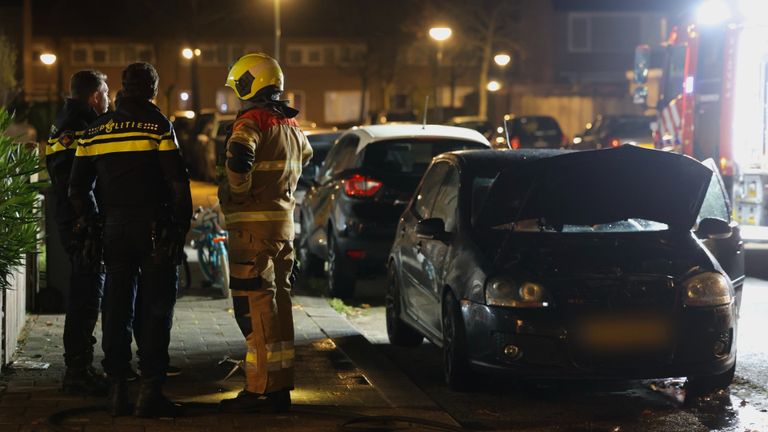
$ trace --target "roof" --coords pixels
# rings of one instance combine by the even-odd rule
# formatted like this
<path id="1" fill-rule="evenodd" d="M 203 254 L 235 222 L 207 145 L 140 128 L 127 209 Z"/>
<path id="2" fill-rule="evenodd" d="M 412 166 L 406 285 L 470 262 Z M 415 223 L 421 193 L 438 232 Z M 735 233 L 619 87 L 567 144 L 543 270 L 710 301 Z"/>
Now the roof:
<path id="1" fill-rule="evenodd" d="M 361 148 L 371 142 L 383 140 L 409 138 L 443 138 L 467 140 L 490 146 L 489 141 L 481 134 L 474 130 L 461 127 L 438 125 L 402 124 L 385 124 L 383 125 L 369 125 L 353 128 L 350 132 L 355 133 L 361 137 Z"/>

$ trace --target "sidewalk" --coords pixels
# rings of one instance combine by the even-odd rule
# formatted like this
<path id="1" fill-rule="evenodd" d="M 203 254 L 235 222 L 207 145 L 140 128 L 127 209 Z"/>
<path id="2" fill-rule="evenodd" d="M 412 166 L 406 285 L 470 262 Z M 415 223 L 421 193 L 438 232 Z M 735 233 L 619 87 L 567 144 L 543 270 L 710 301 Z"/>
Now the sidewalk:
<path id="1" fill-rule="evenodd" d="M 299 296 L 294 297 L 294 318 L 296 330 L 296 389 L 292 394 L 295 409 L 284 415 L 226 415 L 216 412 L 216 403 L 223 398 L 232 397 L 242 388 L 244 377 L 239 371 L 227 381 L 223 381 L 232 364 L 216 365 L 224 357 L 242 358 L 244 350 L 243 338 L 225 301 L 198 296 L 184 296 L 177 303 L 170 352 L 172 363 L 184 369 L 182 376 L 169 378 L 166 387 L 168 396 L 186 405 L 185 416 L 174 419 L 147 420 L 129 417 L 112 418 L 98 409 L 83 412 L 63 413 L 57 430 L 129 432 L 180 431 L 335 431 L 346 420 L 363 415 L 395 415 L 417 417 L 456 426 L 455 422 L 446 414 L 387 359 L 380 356 L 362 336 L 322 298 Z M 46 370 L 9 370 L 0 375 L 0 431 L 47 431 L 46 418 L 63 410 L 102 405 L 103 399 L 67 396 L 59 391 L 63 367 L 62 347 L 63 315 L 31 316 L 17 358 L 50 363 Z"/>

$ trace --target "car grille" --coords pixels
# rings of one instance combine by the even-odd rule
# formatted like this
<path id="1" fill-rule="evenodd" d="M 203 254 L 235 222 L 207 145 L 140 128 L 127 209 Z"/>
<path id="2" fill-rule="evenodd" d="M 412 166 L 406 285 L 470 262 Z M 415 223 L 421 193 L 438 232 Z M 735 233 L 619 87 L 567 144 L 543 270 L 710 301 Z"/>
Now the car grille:
<path id="1" fill-rule="evenodd" d="M 675 286 L 672 278 L 664 277 L 626 276 L 611 278 L 588 278 L 566 281 L 553 290 L 557 308 L 568 315 L 577 316 L 591 312 L 603 313 L 622 312 L 628 311 L 639 312 L 645 311 L 659 313 L 670 312 L 674 310 L 678 302 Z"/>

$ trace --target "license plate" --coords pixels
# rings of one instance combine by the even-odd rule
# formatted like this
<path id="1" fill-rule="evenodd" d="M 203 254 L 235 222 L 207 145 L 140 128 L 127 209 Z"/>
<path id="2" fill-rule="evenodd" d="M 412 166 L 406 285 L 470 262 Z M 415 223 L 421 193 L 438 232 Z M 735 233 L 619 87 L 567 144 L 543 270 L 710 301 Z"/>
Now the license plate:
<path id="1" fill-rule="evenodd" d="M 587 348 L 605 350 L 647 350 L 660 348 L 668 343 L 670 335 L 669 325 L 666 320 L 656 317 L 602 317 L 587 319 L 581 327 L 580 338 Z"/>
<path id="2" fill-rule="evenodd" d="M 534 142 L 534 148 L 545 148 L 549 146 L 549 145 L 546 141 L 542 141 L 541 140 Z"/>

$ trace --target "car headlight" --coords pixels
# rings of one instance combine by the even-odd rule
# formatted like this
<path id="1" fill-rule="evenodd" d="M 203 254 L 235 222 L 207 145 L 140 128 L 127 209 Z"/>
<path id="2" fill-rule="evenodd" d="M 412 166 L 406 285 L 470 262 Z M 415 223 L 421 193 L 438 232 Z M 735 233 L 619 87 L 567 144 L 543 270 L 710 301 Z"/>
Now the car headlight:
<path id="1" fill-rule="evenodd" d="M 682 282 L 686 292 L 685 304 L 689 306 L 717 306 L 729 304 L 733 299 L 730 287 L 727 280 L 722 274 L 714 272 L 708 272 L 695 275 Z"/>
<path id="2" fill-rule="evenodd" d="M 492 278 L 487 284 L 485 294 L 487 305 L 525 308 L 540 308 L 549 306 L 548 297 L 547 293 L 544 287 L 538 283 L 527 281 L 521 283 L 517 283 L 507 278 L 499 277 L 501 278 Z"/>

